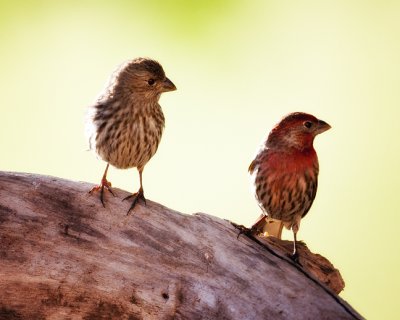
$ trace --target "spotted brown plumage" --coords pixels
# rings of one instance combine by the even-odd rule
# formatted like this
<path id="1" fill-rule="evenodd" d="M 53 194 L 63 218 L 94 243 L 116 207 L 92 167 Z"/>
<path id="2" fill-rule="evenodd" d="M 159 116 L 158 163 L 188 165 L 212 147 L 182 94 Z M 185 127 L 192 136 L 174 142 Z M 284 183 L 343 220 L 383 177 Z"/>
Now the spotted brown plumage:
<path id="1" fill-rule="evenodd" d="M 107 166 L 100 184 L 90 191 L 100 190 L 100 199 L 104 207 L 104 188 L 112 193 L 111 184 L 106 178 L 109 165 L 123 169 L 137 167 L 140 177 L 140 187 L 138 192 L 126 198 L 133 197 L 133 201 L 128 212 L 133 209 L 139 199 L 145 200 L 142 182 L 142 173 L 146 164 L 156 152 L 164 129 L 165 121 L 161 107 L 158 103 L 161 93 L 176 90 L 175 85 L 167 78 L 161 65 L 156 61 L 145 58 L 137 58 L 123 64 L 112 76 L 107 89 L 89 109 L 86 125 L 90 148 L 95 151 L 100 158 L 107 162 Z"/>
<path id="2" fill-rule="evenodd" d="M 296 236 L 299 229 L 301 219 L 309 212 L 317 191 L 319 167 L 318 158 L 313 145 L 315 136 L 331 128 L 327 123 L 309 114 L 299 112 L 295 112 L 284 117 L 271 131 L 266 141 L 261 147 L 255 158 L 249 166 L 249 171 L 253 178 L 255 190 L 255 196 L 263 212 L 251 229 L 252 233 L 262 233 L 266 232 L 270 235 L 280 238 L 283 226 L 293 231 L 294 237 L 294 245 L 293 256 L 297 259 L 296 242 Z"/>

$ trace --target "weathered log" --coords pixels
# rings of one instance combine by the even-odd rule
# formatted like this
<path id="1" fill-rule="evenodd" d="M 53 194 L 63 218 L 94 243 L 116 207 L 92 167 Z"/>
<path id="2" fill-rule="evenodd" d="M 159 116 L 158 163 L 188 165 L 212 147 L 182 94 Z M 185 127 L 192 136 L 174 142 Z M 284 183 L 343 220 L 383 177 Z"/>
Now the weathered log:
<path id="1" fill-rule="evenodd" d="M 355 310 L 307 271 L 308 260 L 314 260 L 317 269 L 325 267 L 302 245 L 300 254 L 304 268 L 292 262 L 279 247 L 285 247 L 285 241 L 238 236 L 238 230 L 228 221 L 204 214 L 185 215 L 148 200 L 146 205 L 141 203 L 127 216 L 129 203 L 120 201 L 129 193 L 115 188 L 116 198 L 107 193 L 106 208 L 102 207 L 97 195 L 88 194 L 93 184 L 64 180 L 59 178 L 29 174 L 0 172 L 0 319 L 354 319 L 362 318 Z M 332 266 L 324 271 L 328 275 L 335 273 L 327 282 L 336 283 L 336 291 L 340 291 L 340 276 Z"/>

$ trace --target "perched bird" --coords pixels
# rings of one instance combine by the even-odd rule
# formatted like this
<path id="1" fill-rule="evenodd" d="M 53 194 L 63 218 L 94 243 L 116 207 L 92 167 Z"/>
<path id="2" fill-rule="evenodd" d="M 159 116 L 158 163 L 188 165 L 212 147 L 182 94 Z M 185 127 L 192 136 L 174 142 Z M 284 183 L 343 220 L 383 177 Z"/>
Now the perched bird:
<path id="1" fill-rule="evenodd" d="M 318 158 L 313 146 L 314 137 L 319 134 L 331 128 L 329 124 L 309 114 L 297 112 L 286 115 L 273 129 L 249 167 L 249 171 L 253 178 L 256 198 L 263 213 L 249 231 L 253 234 L 266 232 L 270 235 L 280 238 L 283 226 L 293 231 L 294 239 L 293 258 L 297 261 L 298 255 L 296 247 L 297 235 L 301 220 L 308 212 L 316 195 L 319 169 Z"/>
<path id="2" fill-rule="evenodd" d="M 155 153 L 159 144 L 165 123 L 163 112 L 158 102 L 161 94 L 165 92 L 176 90 L 175 85 L 167 78 L 161 65 L 156 61 L 145 58 L 136 58 L 125 63 L 114 73 L 106 90 L 89 109 L 86 121 L 86 129 L 89 140 L 90 149 L 94 150 L 107 164 L 100 185 L 93 188 L 90 193 L 100 190 L 100 199 L 104 207 L 104 188 L 112 193 L 111 184 L 107 179 L 107 172 L 110 164 L 117 168 L 123 169 L 136 167 L 140 177 L 140 187 L 138 192 L 123 199 L 134 198 L 128 211 L 134 208 L 139 199 L 145 200 L 142 181 L 142 174 L 145 166 Z"/>

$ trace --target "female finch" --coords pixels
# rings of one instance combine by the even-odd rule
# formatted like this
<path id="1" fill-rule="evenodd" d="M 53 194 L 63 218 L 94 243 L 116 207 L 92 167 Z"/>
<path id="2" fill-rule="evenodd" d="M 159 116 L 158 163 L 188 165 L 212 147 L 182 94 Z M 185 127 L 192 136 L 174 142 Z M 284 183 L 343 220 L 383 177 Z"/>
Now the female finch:
<path id="1" fill-rule="evenodd" d="M 297 261 L 298 257 L 296 246 L 296 236 L 299 229 L 301 219 L 306 215 L 310 208 L 316 195 L 319 169 L 318 158 L 313 146 L 314 137 L 319 134 L 331 128 L 327 123 L 309 114 L 298 112 L 287 114 L 272 130 L 267 139 L 250 165 L 249 171 L 254 180 L 256 199 L 264 212 L 250 229 L 253 234 L 266 232 L 270 235 L 280 238 L 283 225 L 288 229 L 292 229 L 294 236 L 293 258 Z"/>
<path id="2" fill-rule="evenodd" d="M 112 193 L 111 184 L 106 178 L 109 164 L 122 169 L 135 167 L 139 170 L 140 184 L 139 191 L 123 200 L 133 197 L 133 201 L 128 212 L 133 209 L 139 199 L 145 200 L 142 182 L 142 173 L 146 164 L 156 152 L 162 135 L 165 121 L 163 113 L 158 102 L 161 94 L 164 92 L 176 90 L 175 85 L 167 78 L 161 65 L 154 60 L 143 58 L 137 58 L 123 64 L 114 74 L 106 91 L 88 111 L 87 130 L 90 148 L 94 150 L 107 164 L 101 183 L 90 191 L 100 190 L 100 199 L 104 207 L 104 188 Z"/>

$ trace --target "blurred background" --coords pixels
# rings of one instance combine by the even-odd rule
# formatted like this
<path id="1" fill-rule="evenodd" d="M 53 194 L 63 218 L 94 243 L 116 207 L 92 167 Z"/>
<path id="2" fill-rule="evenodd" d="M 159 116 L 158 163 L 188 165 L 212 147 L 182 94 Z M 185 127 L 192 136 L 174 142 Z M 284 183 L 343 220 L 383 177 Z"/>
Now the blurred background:
<path id="1" fill-rule="evenodd" d="M 247 169 L 259 145 L 276 122 L 285 114 L 294 111 L 309 112 L 331 124 L 333 129 L 316 138 L 316 147 L 320 161 L 319 190 L 312 209 L 302 223 L 299 238 L 305 240 L 311 250 L 327 257 L 341 272 L 347 285 L 341 296 L 368 319 L 396 319 L 400 317 L 397 294 L 400 290 L 400 242 L 397 237 L 399 224 L 400 106 L 400 2 L 387 0 L 375 1 L 226 1 L 222 0 L 74 1 L 1 1 L 0 6 L 0 120 L 0 170 L 30 172 L 95 183 L 100 181 L 106 164 L 89 152 L 84 133 L 85 108 L 94 101 L 114 68 L 125 60 L 140 56 L 153 57 L 161 62 L 168 77 L 178 86 L 178 91 L 164 94 L 160 101 L 166 117 L 166 128 L 158 152 L 144 170 L 144 185 L 147 198 L 184 213 L 204 212 L 250 226 L 261 213 L 251 193 Z M 139 184 L 136 169 L 120 170 L 112 168 L 108 176 L 114 186 L 134 192 Z M 292 239 L 291 233 L 285 232 L 285 238 Z"/>

